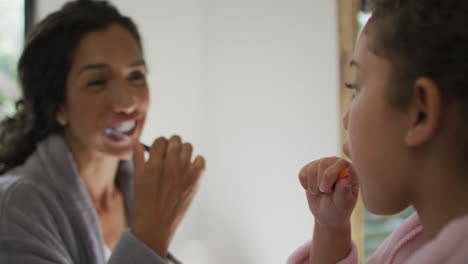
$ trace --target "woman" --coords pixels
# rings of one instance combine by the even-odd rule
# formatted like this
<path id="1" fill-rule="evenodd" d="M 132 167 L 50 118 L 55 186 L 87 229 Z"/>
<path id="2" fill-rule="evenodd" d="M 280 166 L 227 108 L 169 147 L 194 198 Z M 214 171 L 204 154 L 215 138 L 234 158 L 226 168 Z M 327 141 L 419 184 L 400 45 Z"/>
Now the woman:
<path id="1" fill-rule="evenodd" d="M 359 38 L 351 64 L 353 75 L 349 86 L 355 94 L 343 121 L 349 139 L 343 148 L 344 153 L 352 159 L 352 164 L 337 157 L 320 159 L 305 166 L 299 176 L 302 186 L 306 191 L 309 208 L 315 219 L 313 240 L 294 253 L 287 263 L 358 263 L 357 251 L 351 241 L 351 230 L 350 217 L 357 200 L 358 185 L 362 193 L 363 201 L 369 211 L 375 214 L 388 215 L 399 213 L 409 206 L 413 206 L 417 212 L 390 235 L 368 262 L 378 264 L 415 263 L 433 264 L 440 263 L 451 264 L 468 263 L 468 192 L 467 161 L 468 139 L 466 118 L 468 111 L 468 22 L 468 2 L 463 0 L 446 0 L 442 1 L 426 0 L 376 0 L 374 12 Z M 351 172 L 348 177 L 340 178 L 340 172 L 351 167 Z"/>
<path id="2" fill-rule="evenodd" d="M 144 157 L 142 146 L 138 140 L 145 121 L 149 100 L 146 78 L 147 69 L 143 56 L 140 36 L 134 23 L 104 1 L 76 1 L 65 4 L 62 9 L 46 17 L 30 35 L 18 65 L 19 77 L 23 91 L 23 97 L 14 116 L 3 121 L 0 128 L 0 160 L 4 174 L 0 179 L 0 263 L 166 263 L 170 260 L 175 261 L 168 253 L 169 244 L 192 199 L 204 165 L 203 157 L 197 157 L 192 163 L 192 147 L 189 143 L 182 144 L 180 137 L 174 136 L 169 140 L 158 138 L 150 148 L 148 162 Z"/>

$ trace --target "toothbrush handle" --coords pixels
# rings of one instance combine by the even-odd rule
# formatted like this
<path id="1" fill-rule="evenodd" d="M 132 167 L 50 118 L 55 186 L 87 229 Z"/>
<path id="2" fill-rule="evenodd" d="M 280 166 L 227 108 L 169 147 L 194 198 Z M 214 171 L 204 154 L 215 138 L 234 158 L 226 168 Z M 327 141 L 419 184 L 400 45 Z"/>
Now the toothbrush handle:
<path id="1" fill-rule="evenodd" d="M 146 151 L 149 151 L 150 149 L 151 148 L 147 145 L 143 143 L 141 143 Z"/>
<path id="2" fill-rule="evenodd" d="M 349 167 L 341 171 L 339 175 L 339 179 L 349 178 L 347 177 L 349 177 L 350 169 Z"/>

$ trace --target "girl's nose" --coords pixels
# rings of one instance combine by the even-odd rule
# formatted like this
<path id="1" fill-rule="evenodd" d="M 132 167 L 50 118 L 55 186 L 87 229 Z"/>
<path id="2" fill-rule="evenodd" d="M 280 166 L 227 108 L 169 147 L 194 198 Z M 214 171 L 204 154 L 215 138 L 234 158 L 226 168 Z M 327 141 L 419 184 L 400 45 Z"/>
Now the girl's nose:
<path id="1" fill-rule="evenodd" d="M 348 110 L 343 117 L 342 121 L 344 129 L 347 130 L 348 130 L 349 114 L 349 110 Z"/>

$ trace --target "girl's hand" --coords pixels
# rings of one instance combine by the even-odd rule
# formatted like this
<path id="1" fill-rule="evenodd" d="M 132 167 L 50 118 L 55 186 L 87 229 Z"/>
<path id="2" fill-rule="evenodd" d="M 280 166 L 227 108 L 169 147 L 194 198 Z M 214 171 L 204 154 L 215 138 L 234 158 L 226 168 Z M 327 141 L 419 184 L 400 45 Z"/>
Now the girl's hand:
<path id="1" fill-rule="evenodd" d="M 182 144 L 180 137 L 174 136 L 169 140 L 161 137 L 155 141 L 149 151 L 149 158 L 145 163 L 144 152 L 142 144 L 136 143 L 134 152 L 135 180 L 134 219 L 132 231 L 137 237 L 163 257 L 167 256 L 169 245 L 196 192 L 199 180 L 205 165 L 204 157 L 198 156 L 192 163 L 192 146 L 188 143 Z"/>
<path id="2" fill-rule="evenodd" d="M 346 160 L 335 157 L 330 157 L 314 161 L 303 167 L 299 175 L 299 178 L 302 186 L 306 191 L 307 198 L 310 209 L 315 218 L 316 225 L 331 230 L 339 230 L 346 226 L 349 226 L 351 214 L 356 204 L 358 193 L 358 185 L 353 183 L 350 176 L 340 179 L 340 172 L 350 167 L 350 163 Z M 351 169 L 349 173 L 353 173 Z"/>

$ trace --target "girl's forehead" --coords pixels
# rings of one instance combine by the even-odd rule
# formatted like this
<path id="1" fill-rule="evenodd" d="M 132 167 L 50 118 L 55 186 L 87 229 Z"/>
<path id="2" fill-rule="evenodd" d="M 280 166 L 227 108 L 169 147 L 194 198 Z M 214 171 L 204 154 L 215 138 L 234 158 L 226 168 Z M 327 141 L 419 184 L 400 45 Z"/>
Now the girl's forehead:
<path id="1" fill-rule="evenodd" d="M 381 55 L 378 55 L 375 51 L 375 26 L 369 23 L 373 23 L 370 20 L 362 32 L 359 36 L 355 46 L 353 57 L 354 61 L 356 61 L 359 66 L 359 70 L 363 71 L 390 70 L 391 63 L 389 59 Z"/>
<path id="2" fill-rule="evenodd" d="M 368 45 L 369 39 L 368 34 L 364 33 L 359 36 L 359 37 L 356 43 L 354 52 L 353 57 L 353 65 L 361 69 L 367 65 L 368 64 L 369 56 L 371 55 L 370 52 Z"/>

